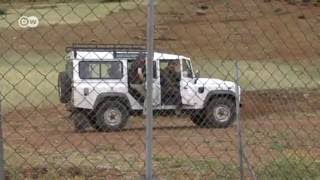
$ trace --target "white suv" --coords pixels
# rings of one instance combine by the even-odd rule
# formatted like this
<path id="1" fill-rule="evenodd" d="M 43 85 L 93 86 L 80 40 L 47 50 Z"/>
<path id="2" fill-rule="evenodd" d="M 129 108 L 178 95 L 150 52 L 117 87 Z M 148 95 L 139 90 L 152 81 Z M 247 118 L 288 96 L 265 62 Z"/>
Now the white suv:
<path id="1" fill-rule="evenodd" d="M 92 44 L 76 44 L 67 48 L 66 65 L 65 71 L 59 73 L 58 87 L 59 91 L 60 101 L 66 104 L 68 110 L 72 111 L 75 128 L 78 130 L 82 130 L 90 125 L 100 131 L 113 131 L 122 129 L 126 124 L 131 115 L 141 115 L 144 107 L 144 100 L 143 96 L 130 86 L 128 75 L 133 64 L 141 53 L 147 54 L 145 48 L 135 45 L 114 45 Z M 175 62 L 179 64 L 180 68 L 180 95 L 182 103 L 182 114 L 190 116 L 192 121 L 197 125 L 201 127 L 212 127 L 223 128 L 227 127 L 235 120 L 236 94 L 236 88 L 240 88 L 233 82 L 216 79 L 200 78 L 194 73 L 190 58 L 178 55 L 155 52 L 153 62 L 153 107 L 156 112 L 167 112 L 174 111 L 177 105 L 169 97 L 163 96 L 162 92 L 169 87 L 162 87 L 162 72 L 169 62 Z"/>

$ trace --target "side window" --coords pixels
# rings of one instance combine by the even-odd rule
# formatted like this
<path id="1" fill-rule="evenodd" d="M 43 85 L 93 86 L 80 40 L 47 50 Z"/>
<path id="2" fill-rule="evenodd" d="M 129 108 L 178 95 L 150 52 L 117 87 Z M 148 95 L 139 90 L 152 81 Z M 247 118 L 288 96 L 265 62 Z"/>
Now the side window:
<path id="1" fill-rule="evenodd" d="M 110 79 L 121 79 L 122 77 L 122 64 L 119 62 L 112 62 L 108 63 L 104 63 L 100 65 L 101 71 L 101 78 Z"/>
<path id="2" fill-rule="evenodd" d="M 91 63 L 86 65 L 89 67 L 85 67 L 89 69 L 87 71 L 84 78 L 100 78 L 100 64 L 96 63 Z"/>
<path id="3" fill-rule="evenodd" d="M 82 61 L 79 65 L 79 75 L 81 79 L 121 79 L 122 77 L 122 64 L 123 63 L 114 61 L 104 62 L 99 62 Z"/>
<path id="4" fill-rule="evenodd" d="M 154 60 L 153 62 L 153 78 L 156 79 L 157 77 L 157 64 Z"/>
<path id="5" fill-rule="evenodd" d="M 134 63 L 134 62 L 138 60 L 128 60 L 128 72 L 133 71 L 135 70 Z M 157 65 L 156 61 L 153 61 L 153 78 L 156 79 L 157 77 Z M 144 70 L 146 71 L 146 63 L 145 66 Z M 146 74 L 146 72 L 143 73 Z"/>
<path id="6" fill-rule="evenodd" d="M 168 65 L 168 61 L 161 60 L 160 63 L 160 70 L 164 70 Z"/>
<path id="7" fill-rule="evenodd" d="M 167 68 L 165 67 L 168 67 L 169 62 L 173 62 L 179 64 L 180 64 L 178 59 L 176 60 L 160 60 L 160 70 L 163 70 Z"/>
<path id="8" fill-rule="evenodd" d="M 169 76 L 168 75 L 166 72 L 168 72 L 169 69 L 174 68 L 173 70 L 176 72 L 175 77 L 179 79 L 181 79 L 181 67 L 180 60 L 178 59 L 163 59 L 165 60 L 160 60 L 160 75 L 162 79 L 166 79 L 164 78 Z M 173 64 L 175 66 L 170 66 Z"/>
<path id="9" fill-rule="evenodd" d="M 183 67 L 182 67 L 183 69 L 182 74 L 183 72 L 183 77 L 193 78 L 193 74 L 190 62 L 189 61 L 184 59 L 182 62 L 183 62 Z"/>

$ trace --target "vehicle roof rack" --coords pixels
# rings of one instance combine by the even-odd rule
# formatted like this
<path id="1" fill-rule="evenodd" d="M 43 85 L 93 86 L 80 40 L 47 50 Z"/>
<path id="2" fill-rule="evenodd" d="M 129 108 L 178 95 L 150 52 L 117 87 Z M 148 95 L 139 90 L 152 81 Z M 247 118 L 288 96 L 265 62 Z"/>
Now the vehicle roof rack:
<path id="1" fill-rule="evenodd" d="M 75 43 L 71 46 L 66 48 L 66 52 L 81 50 L 92 51 L 92 50 L 99 51 L 111 51 L 128 52 L 132 51 L 139 52 L 146 52 L 146 49 L 144 45 L 138 44 L 105 44 L 87 43 Z"/>

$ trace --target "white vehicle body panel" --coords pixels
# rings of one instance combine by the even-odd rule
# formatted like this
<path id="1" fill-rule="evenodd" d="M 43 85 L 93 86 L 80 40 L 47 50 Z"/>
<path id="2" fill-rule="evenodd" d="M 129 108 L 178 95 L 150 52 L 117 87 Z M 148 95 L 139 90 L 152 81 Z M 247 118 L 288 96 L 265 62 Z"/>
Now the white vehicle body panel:
<path id="1" fill-rule="evenodd" d="M 69 60 L 73 61 L 73 65 L 74 69 L 73 73 L 72 94 L 72 104 L 75 108 L 88 109 L 93 109 L 100 94 L 107 93 L 120 93 L 125 95 L 129 101 L 132 110 L 142 110 L 143 106 L 138 103 L 129 93 L 128 86 L 128 63 L 127 59 L 114 59 L 114 55 L 113 52 L 109 52 L 71 51 L 68 55 Z M 200 78 L 197 79 L 193 73 L 192 77 L 183 77 L 183 71 L 180 84 L 180 89 L 183 105 L 184 103 L 184 109 L 202 109 L 205 105 L 205 101 L 209 93 L 215 91 L 224 91 L 232 94 L 236 94 L 236 86 L 234 82 L 224 81 L 218 79 Z M 81 79 L 79 75 L 79 61 L 121 61 L 123 68 L 123 77 L 120 79 Z M 157 67 L 157 78 L 153 80 L 153 105 L 155 109 L 174 109 L 176 106 L 166 106 L 161 104 L 161 93 L 159 60 L 175 60 L 179 59 L 180 61 L 185 60 L 190 61 L 190 66 L 192 66 L 190 58 L 182 56 L 162 53 L 154 53 L 154 61 L 156 61 Z M 199 88 L 204 90 L 200 92 Z"/>
<path id="2" fill-rule="evenodd" d="M 182 100 L 183 104 L 190 106 L 194 109 L 202 109 L 204 106 L 205 101 L 208 95 L 208 93 L 216 91 L 223 91 L 228 92 L 231 94 L 236 94 L 235 87 L 235 83 L 228 81 L 224 81 L 217 79 L 199 78 L 196 82 L 196 78 L 182 78 L 181 83 L 181 92 Z M 198 92 L 199 88 L 203 88 L 203 92 L 202 93 Z"/>

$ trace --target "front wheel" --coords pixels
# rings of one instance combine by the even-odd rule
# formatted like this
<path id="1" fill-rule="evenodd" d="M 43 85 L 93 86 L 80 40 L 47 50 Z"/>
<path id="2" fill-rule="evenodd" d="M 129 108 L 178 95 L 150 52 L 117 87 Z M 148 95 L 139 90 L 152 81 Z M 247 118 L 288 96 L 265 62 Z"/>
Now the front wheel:
<path id="1" fill-rule="evenodd" d="M 126 124 L 129 118 L 129 113 L 127 108 L 122 103 L 118 102 L 111 101 L 107 101 L 100 105 L 100 106 L 96 114 L 95 123 L 93 127 L 97 129 L 99 131 L 114 131 L 121 130 Z"/>
<path id="2" fill-rule="evenodd" d="M 211 100 L 205 109 L 200 112 L 196 114 L 191 116 L 192 121 L 197 125 L 200 127 L 204 127 L 211 128 L 211 127 L 218 128 L 226 128 L 234 122 L 236 118 L 236 110 L 235 101 L 230 98 L 222 97 L 218 97 Z"/>
<path id="3" fill-rule="evenodd" d="M 190 117 L 194 124 L 195 124 L 200 127 L 206 127 L 205 112 L 204 110 L 200 110 L 200 111 L 192 113 Z"/>

